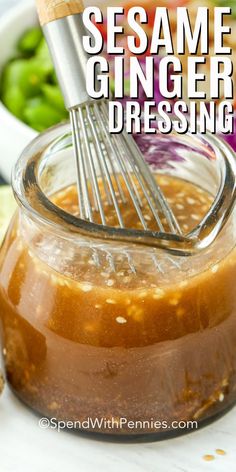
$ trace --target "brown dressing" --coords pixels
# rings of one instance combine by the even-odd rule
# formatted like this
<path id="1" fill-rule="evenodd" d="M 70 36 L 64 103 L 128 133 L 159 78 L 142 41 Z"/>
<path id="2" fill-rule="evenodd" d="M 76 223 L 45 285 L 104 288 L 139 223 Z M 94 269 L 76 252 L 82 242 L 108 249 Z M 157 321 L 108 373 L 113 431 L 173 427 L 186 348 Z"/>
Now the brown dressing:
<path id="1" fill-rule="evenodd" d="M 7 237 L 0 261 L 0 309 L 3 325 L 4 349 L 8 381 L 16 393 L 27 403 L 44 415 L 66 420 L 81 421 L 87 418 L 115 418 L 126 417 L 132 420 L 148 420 L 152 418 L 170 423 L 174 420 L 205 419 L 233 402 L 236 397 L 236 294 L 233 282 L 236 276 L 235 252 L 231 252 L 226 258 L 205 268 L 199 272 L 188 272 L 185 278 L 177 279 L 175 270 L 162 273 L 155 270 L 147 272 L 144 261 L 138 273 L 134 273 L 117 258 L 117 269 L 115 273 L 110 271 L 101 257 L 99 268 L 95 263 L 90 250 L 82 250 L 68 270 L 60 273 L 41 260 L 21 235 L 19 223 L 15 221 Z M 193 185 L 171 177 L 160 177 L 159 182 L 170 202 L 184 232 L 189 232 L 202 218 L 212 204 L 212 197 Z M 78 215 L 77 194 L 73 186 L 53 196 L 53 201 L 64 210 Z M 139 227 L 135 214 L 127 201 L 123 209 L 124 220 L 131 227 Z M 151 228 L 154 224 L 147 209 L 144 214 Z M 109 215 L 109 224 L 115 224 L 114 215 Z M 43 241 L 43 235 L 38 235 L 38 242 Z M 50 250 L 55 256 L 55 248 Z M 127 433 L 136 431 L 121 430 Z"/>

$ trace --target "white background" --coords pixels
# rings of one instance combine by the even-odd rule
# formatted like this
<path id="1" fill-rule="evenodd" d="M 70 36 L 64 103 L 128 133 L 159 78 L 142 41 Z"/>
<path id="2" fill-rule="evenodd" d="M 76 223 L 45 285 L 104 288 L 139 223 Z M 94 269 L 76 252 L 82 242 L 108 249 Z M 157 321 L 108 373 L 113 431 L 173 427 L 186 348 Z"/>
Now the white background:
<path id="1" fill-rule="evenodd" d="M 0 15 L 6 10 L 10 8 L 12 6 L 13 6 L 22 1 L 23 0 L 0 0 Z"/>

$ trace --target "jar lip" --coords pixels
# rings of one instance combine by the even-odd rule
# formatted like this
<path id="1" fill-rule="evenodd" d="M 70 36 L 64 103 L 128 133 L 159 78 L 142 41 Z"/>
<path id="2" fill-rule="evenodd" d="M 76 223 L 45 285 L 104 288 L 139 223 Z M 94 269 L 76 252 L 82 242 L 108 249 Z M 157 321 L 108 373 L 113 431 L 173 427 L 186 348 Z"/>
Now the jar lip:
<path id="1" fill-rule="evenodd" d="M 38 166 L 42 153 L 49 144 L 60 137 L 71 134 L 70 123 L 66 122 L 55 126 L 38 135 L 24 150 L 18 160 L 12 172 L 12 186 L 16 199 L 25 212 L 37 221 L 59 232 L 73 237 L 79 234 L 92 239 L 130 243 L 161 248 L 177 255 L 190 255 L 209 246 L 215 239 L 225 224 L 234 207 L 236 195 L 236 163 L 234 151 L 224 140 L 209 133 L 204 133 L 204 139 L 220 156 L 221 183 L 213 204 L 201 222 L 186 236 L 158 232 L 110 227 L 101 225 L 84 220 L 70 214 L 55 205 L 44 193 L 39 185 L 37 177 Z M 186 135 L 192 137 L 202 136 L 199 132 L 193 135 L 188 131 Z"/>

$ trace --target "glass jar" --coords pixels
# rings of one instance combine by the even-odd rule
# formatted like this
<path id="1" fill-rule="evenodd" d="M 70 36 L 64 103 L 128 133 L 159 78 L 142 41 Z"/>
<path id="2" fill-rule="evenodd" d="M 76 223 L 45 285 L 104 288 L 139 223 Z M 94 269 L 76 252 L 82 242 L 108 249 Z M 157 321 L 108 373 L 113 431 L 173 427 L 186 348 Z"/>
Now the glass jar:
<path id="1" fill-rule="evenodd" d="M 72 422 L 74 428 L 107 435 L 148 437 L 181 433 L 193 422 L 200 424 L 222 412 L 236 401 L 236 263 L 235 240 L 236 236 L 234 203 L 235 197 L 235 162 L 233 153 L 223 142 L 211 136 L 171 134 L 139 137 L 140 145 L 153 171 L 163 178 L 183 179 L 177 195 L 193 204 L 193 224 L 187 239 L 149 232 L 147 236 L 138 231 L 113 229 L 81 220 L 56 204 L 52 197 L 61 191 L 61 198 L 67 197 L 65 189 L 75 184 L 75 170 L 70 129 L 68 124 L 55 127 L 35 139 L 25 150 L 16 165 L 13 175 L 13 187 L 19 207 L 12 221 L 0 251 L 0 308 L 2 324 L 2 347 L 8 383 L 19 398 L 40 414 L 56 421 Z M 196 220 L 196 208 L 202 209 L 206 202 L 205 191 L 212 201 L 201 222 Z M 183 190 L 187 181 L 196 187 L 196 200 L 185 195 Z"/>

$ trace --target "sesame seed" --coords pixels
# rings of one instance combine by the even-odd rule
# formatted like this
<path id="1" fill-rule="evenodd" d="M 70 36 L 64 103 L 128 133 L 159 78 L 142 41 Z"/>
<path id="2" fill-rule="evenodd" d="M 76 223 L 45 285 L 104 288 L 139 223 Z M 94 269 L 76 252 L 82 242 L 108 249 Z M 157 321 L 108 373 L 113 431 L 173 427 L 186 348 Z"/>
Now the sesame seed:
<path id="1" fill-rule="evenodd" d="M 113 279 L 108 279 L 106 283 L 108 286 L 113 286 L 115 282 Z"/>
<path id="2" fill-rule="evenodd" d="M 197 187 L 196 190 L 198 193 L 204 193 L 204 190 L 199 187 Z"/>
<path id="3" fill-rule="evenodd" d="M 53 274 L 51 274 L 51 281 L 53 285 L 58 285 L 58 277 L 57 277 Z"/>
<path id="4" fill-rule="evenodd" d="M 89 259 L 88 262 L 88 264 L 94 266 L 95 264 L 95 262 L 91 259 Z"/>
<path id="5" fill-rule="evenodd" d="M 103 306 L 100 304 L 95 304 L 95 308 L 98 309 L 99 309 Z"/>
<path id="6" fill-rule="evenodd" d="M 80 286 L 81 290 L 84 292 L 88 292 L 92 290 L 93 286 L 90 284 L 84 284 Z"/>
<path id="7" fill-rule="evenodd" d="M 111 304 L 116 304 L 116 301 L 113 299 L 108 299 L 110 298 L 106 299 L 106 303 Z"/>
<path id="8" fill-rule="evenodd" d="M 127 322 L 127 321 L 124 317 L 120 316 L 119 315 L 116 319 L 117 323 L 122 324 L 128 323 Z"/>
<path id="9" fill-rule="evenodd" d="M 211 272 L 216 273 L 218 271 L 219 267 L 219 265 L 217 264 L 215 265 L 211 268 Z"/>
<path id="10" fill-rule="evenodd" d="M 54 410 L 58 409 L 60 405 L 55 401 L 51 402 L 48 406 L 48 407 L 50 410 Z"/>
<path id="11" fill-rule="evenodd" d="M 222 449 L 217 449 L 215 450 L 216 454 L 221 455 L 226 455 L 226 452 Z"/>
<path id="12" fill-rule="evenodd" d="M 179 285 L 181 287 L 185 287 L 189 284 L 188 283 L 185 279 L 184 281 L 181 281 Z"/>
<path id="13" fill-rule="evenodd" d="M 224 394 L 222 393 L 220 393 L 219 397 L 219 401 L 222 402 L 224 401 Z"/>
<path id="14" fill-rule="evenodd" d="M 165 296 L 165 292 L 164 290 L 160 288 L 156 288 L 155 291 L 154 295 L 153 296 L 154 299 L 160 299 L 164 297 Z"/>
<path id="15" fill-rule="evenodd" d="M 142 321 L 143 317 L 143 311 L 141 307 L 136 305 L 131 305 L 127 310 L 127 314 L 130 318 L 131 316 L 133 320 L 138 322 Z"/>
<path id="16" fill-rule="evenodd" d="M 169 300 L 169 304 L 174 306 L 178 305 L 179 302 L 178 298 L 174 298 Z"/>
<path id="17" fill-rule="evenodd" d="M 199 215 L 193 214 L 191 214 L 191 218 L 197 221 L 199 221 L 200 218 Z"/>
<path id="18" fill-rule="evenodd" d="M 41 314 L 42 310 L 42 306 L 40 305 L 38 305 L 36 309 L 36 313 L 37 315 Z"/>
<path id="19" fill-rule="evenodd" d="M 203 459 L 206 461 L 211 461 L 215 459 L 214 455 L 207 454 L 203 456 Z"/>
<path id="20" fill-rule="evenodd" d="M 125 284 L 130 282 L 131 281 L 131 277 L 129 276 L 125 276 L 123 280 L 123 281 Z"/>
<path id="21" fill-rule="evenodd" d="M 70 199 L 68 198 L 61 200 L 61 204 L 67 206 L 65 205 L 70 205 L 71 203 Z"/>
<path id="22" fill-rule="evenodd" d="M 196 202 L 196 200 L 190 197 L 187 198 L 187 203 L 191 204 L 189 205 L 194 205 Z"/>
<path id="23" fill-rule="evenodd" d="M 184 315 L 185 311 L 183 308 L 178 308 L 176 312 L 177 316 L 180 317 Z"/>
<path id="24" fill-rule="evenodd" d="M 168 180 L 163 177 L 161 177 L 160 180 L 160 184 L 164 186 L 168 185 L 169 184 Z"/>
<path id="25" fill-rule="evenodd" d="M 184 205 L 178 203 L 175 205 L 178 210 L 183 210 L 184 209 Z"/>
<path id="26" fill-rule="evenodd" d="M 57 281 L 58 285 L 63 286 L 67 286 L 69 287 L 70 285 L 68 281 L 67 280 L 58 278 Z"/>
<path id="27" fill-rule="evenodd" d="M 147 221 L 151 221 L 151 219 L 150 215 L 146 214 L 145 216 L 144 214 L 144 219 Z"/>
<path id="28" fill-rule="evenodd" d="M 153 297 L 151 297 L 155 300 L 160 300 L 158 299 L 163 298 L 157 295 L 158 294 L 153 294 Z"/>
<path id="29" fill-rule="evenodd" d="M 204 197 L 200 197 L 199 199 L 201 203 L 206 204 L 207 202 L 206 198 Z"/>
<path id="30" fill-rule="evenodd" d="M 94 324 L 90 323 L 89 323 L 84 326 L 85 330 L 89 333 L 93 333 L 95 331 L 96 327 Z"/>
<path id="31" fill-rule="evenodd" d="M 60 191 L 57 196 L 58 196 L 58 200 L 60 197 L 60 199 L 64 198 L 67 194 L 67 190 L 62 190 L 64 191 Z M 53 201 L 55 200 L 53 199 L 52 199 Z"/>
<path id="32" fill-rule="evenodd" d="M 138 298 L 143 298 L 147 295 L 147 291 L 145 290 L 142 290 L 140 293 L 139 291 Z"/>

